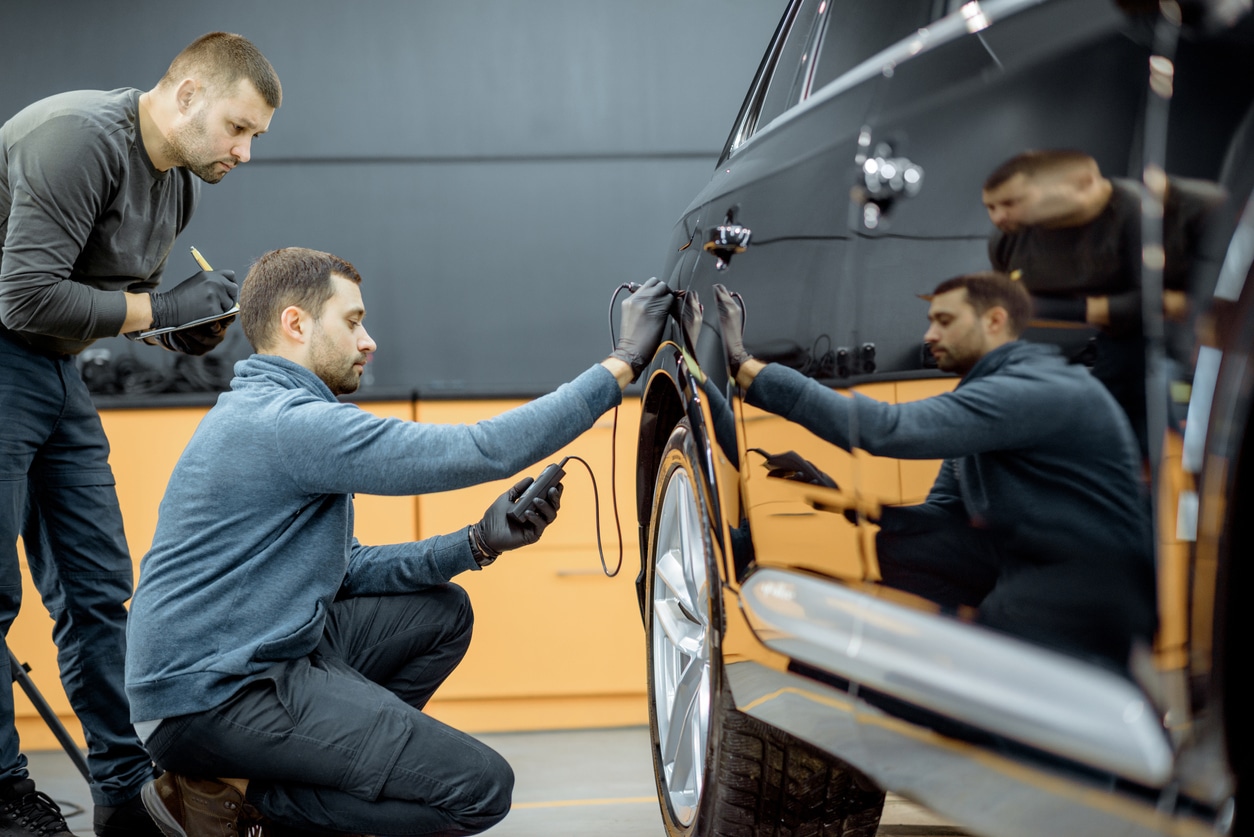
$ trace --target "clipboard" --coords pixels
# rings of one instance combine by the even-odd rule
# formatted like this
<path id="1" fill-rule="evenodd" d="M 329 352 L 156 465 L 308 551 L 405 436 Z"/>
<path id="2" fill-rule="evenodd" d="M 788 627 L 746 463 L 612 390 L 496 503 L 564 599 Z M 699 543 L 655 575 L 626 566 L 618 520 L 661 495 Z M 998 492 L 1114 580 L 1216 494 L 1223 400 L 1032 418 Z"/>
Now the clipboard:
<path id="1" fill-rule="evenodd" d="M 143 339 L 198 326 L 234 316 L 238 313 L 240 309 L 238 303 L 226 311 L 221 313 L 197 319 L 180 325 L 142 331 L 138 335 L 139 339 Z M 189 249 L 192 256 L 202 269 L 206 271 L 213 270 L 195 246 L 191 246 Z"/>
<path id="2" fill-rule="evenodd" d="M 218 314 L 194 320 L 180 325 L 141 331 L 138 338 L 142 339 L 198 326 L 234 316 L 239 313 L 240 305 L 236 304 L 226 311 Z"/>

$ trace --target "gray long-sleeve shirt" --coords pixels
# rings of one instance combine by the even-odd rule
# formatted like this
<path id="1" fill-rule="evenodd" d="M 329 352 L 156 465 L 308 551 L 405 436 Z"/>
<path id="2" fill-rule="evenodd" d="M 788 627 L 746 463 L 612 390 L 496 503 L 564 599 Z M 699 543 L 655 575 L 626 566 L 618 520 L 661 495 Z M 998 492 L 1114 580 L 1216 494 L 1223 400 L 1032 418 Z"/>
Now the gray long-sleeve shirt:
<path id="1" fill-rule="evenodd" d="M 144 147 L 139 126 L 139 89 L 121 89 L 112 91 L 71 91 L 40 100 L 19 112 L 0 127 L 0 325 L 18 334 L 36 349 L 74 355 L 98 338 L 119 334 L 127 308 L 122 291 L 141 291 L 158 285 L 176 237 L 188 224 L 199 196 L 200 181 L 184 168 L 156 171 Z"/>
<path id="2" fill-rule="evenodd" d="M 336 597 L 413 592 L 475 567 L 465 529 L 415 542 L 381 546 L 362 546 L 353 535 L 352 494 L 410 495 L 454 489 L 513 475 L 572 441 L 622 398 L 615 377 L 599 364 L 549 395 L 475 425 L 436 425 L 378 417 L 335 398 L 323 382 L 308 369 L 276 356 L 255 355 L 236 364 L 232 387 L 204 418 L 175 467 L 162 501 L 152 548 L 144 557 L 128 623 L 126 685 L 133 721 L 140 722 L 211 709 L 272 663 L 300 657 L 317 647 L 329 605 Z"/>

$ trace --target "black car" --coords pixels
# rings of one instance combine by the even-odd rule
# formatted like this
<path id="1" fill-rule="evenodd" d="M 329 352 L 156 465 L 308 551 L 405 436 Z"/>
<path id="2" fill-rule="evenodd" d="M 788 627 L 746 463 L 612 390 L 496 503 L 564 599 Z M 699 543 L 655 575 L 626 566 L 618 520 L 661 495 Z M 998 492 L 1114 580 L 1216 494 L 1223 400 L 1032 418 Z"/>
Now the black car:
<path id="1" fill-rule="evenodd" d="M 1236 654 L 1253 519 L 1244 512 L 1253 481 L 1250 410 L 1254 386 L 1254 289 L 1246 282 L 1254 256 L 1254 208 L 1246 209 L 1254 177 L 1254 42 L 1248 2 L 1146 3 L 1091 0 L 792 0 L 768 46 L 711 180 L 675 225 L 664 276 L 677 294 L 676 325 L 644 379 L 637 470 L 642 566 L 638 587 L 648 646 L 650 718 L 662 815 L 670 835 L 874 834 L 887 790 L 916 801 L 978 834 L 1222 834 L 1248 827 L 1240 809 L 1250 781 Z M 824 501 L 832 491 L 898 505 L 923 501 L 941 463 L 845 453 L 779 416 L 748 406 L 727 374 L 711 287 L 719 282 L 743 296 L 747 346 L 755 356 L 792 367 L 827 386 L 897 403 L 947 392 L 957 383 L 925 351 L 926 296 L 942 278 L 990 268 L 992 226 L 981 188 L 998 164 L 1030 149 L 1078 149 L 1141 197 L 1133 275 L 1140 305 L 1132 383 L 1144 405 L 1145 472 L 1154 498 L 1158 631 L 1124 671 L 993 629 L 880 582 L 872 523 Z M 1208 184 L 1218 196 L 1181 265 L 1164 259 L 1163 179 Z M 1027 337 L 1057 344 L 1077 363 L 1091 364 L 1103 327 L 1042 321 Z M 1166 316 L 1174 293 L 1186 313 Z"/>

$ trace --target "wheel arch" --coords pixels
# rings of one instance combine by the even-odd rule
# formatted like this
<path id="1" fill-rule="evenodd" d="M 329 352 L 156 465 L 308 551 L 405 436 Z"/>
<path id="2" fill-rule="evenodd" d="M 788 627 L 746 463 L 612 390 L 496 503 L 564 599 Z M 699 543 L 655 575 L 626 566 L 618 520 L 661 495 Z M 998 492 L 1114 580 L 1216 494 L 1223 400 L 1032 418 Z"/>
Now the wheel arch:
<path id="1" fill-rule="evenodd" d="M 636 471 L 636 502 L 641 565 L 636 581 L 638 601 L 642 618 L 645 614 L 645 562 L 649 547 L 648 522 L 651 514 L 655 488 L 664 452 L 672 432 L 682 419 L 688 418 L 693 439 L 700 451 L 710 452 L 713 434 L 701 405 L 702 394 L 700 386 L 688 369 L 678 348 L 671 344 L 672 351 L 660 350 L 646 383 L 641 402 L 641 417 L 637 440 Z M 704 489 L 713 501 L 716 520 L 722 506 L 718 486 L 711 473 L 708 455 L 693 463 Z"/>

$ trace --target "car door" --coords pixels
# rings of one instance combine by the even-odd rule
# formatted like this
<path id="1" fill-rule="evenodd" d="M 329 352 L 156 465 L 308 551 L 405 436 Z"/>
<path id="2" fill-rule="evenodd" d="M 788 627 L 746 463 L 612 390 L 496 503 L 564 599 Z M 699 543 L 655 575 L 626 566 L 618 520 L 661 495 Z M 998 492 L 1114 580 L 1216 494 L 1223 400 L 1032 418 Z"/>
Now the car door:
<path id="1" fill-rule="evenodd" d="M 934 0 L 895 3 L 889 15 L 873 0 L 803 0 L 793 4 L 733 131 L 716 176 L 689 214 L 689 230 L 710 251 L 696 262 L 686 287 L 710 305 L 713 283 L 722 283 L 742 296 L 747 312 L 746 344 L 754 356 L 787 364 L 830 383 L 853 377 L 868 359 L 854 359 L 847 348 L 857 315 L 853 300 L 859 271 L 850 248 L 850 199 L 864 127 L 885 77 L 871 59 L 886 46 L 930 21 Z M 855 458 L 831 448 L 782 419 L 735 402 L 744 507 L 756 565 L 806 566 L 851 580 L 867 577 L 855 530 L 840 516 L 816 507 L 801 484 L 771 477 L 772 457 L 794 452 L 840 482 L 851 480 Z M 815 55 L 824 50 L 841 50 L 849 66 L 863 69 L 814 96 Z M 726 245 L 736 235 L 748 239 L 742 252 Z M 821 550 L 806 548 L 809 543 L 831 545 Z M 733 579 L 745 569 L 743 565 L 728 575 Z"/>

